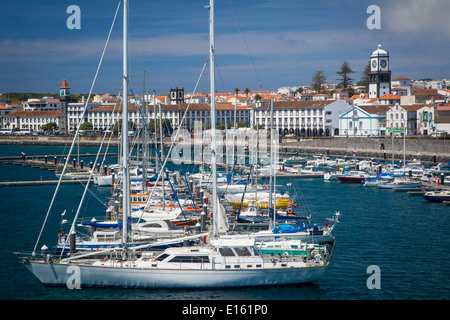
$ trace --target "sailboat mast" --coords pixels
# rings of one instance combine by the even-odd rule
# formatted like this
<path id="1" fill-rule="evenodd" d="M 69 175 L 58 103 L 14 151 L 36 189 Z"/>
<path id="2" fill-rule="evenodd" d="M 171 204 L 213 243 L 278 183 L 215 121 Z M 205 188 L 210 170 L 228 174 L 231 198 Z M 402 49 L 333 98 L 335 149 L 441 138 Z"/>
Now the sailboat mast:
<path id="1" fill-rule="evenodd" d="M 272 181 L 273 173 L 273 163 L 274 159 L 273 154 L 273 141 L 274 137 L 273 122 L 273 98 L 271 98 L 270 103 L 270 164 L 269 169 L 270 167 L 269 174 L 269 220 L 272 225 L 272 221 L 270 217 L 270 211 L 272 207 L 272 201 L 273 203 L 272 194 L 272 189 L 273 185 Z M 273 217 L 275 218 L 275 211 Z M 272 227 L 273 226 L 271 225 L 268 227 Z"/>
<path id="2" fill-rule="evenodd" d="M 147 179 L 147 172 L 148 150 L 148 141 L 147 130 L 145 130 L 146 126 L 145 123 L 148 123 L 148 103 L 146 103 L 145 94 L 145 79 L 146 73 L 144 70 L 143 85 L 143 95 L 142 106 L 145 107 L 142 111 L 145 112 L 144 122 L 142 126 L 142 168 L 143 172 L 142 187 L 142 191 L 145 192 Z"/>
<path id="3" fill-rule="evenodd" d="M 214 69 L 215 65 L 214 60 L 214 16 L 214 0 L 210 0 L 210 4 L 209 9 L 210 17 L 209 21 L 210 25 L 210 48 L 209 52 L 210 54 L 210 80 L 211 102 L 211 171 L 213 186 L 212 205 L 213 203 L 213 236 L 218 237 L 218 225 L 217 227 L 218 218 L 217 187 L 216 157 L 216 123 L 215 100 L 215 78 Z"/>
<path id="4" fill-rule="evenodd" d="M 130 198 L 129 181 L 128 158 L 128 151 L 129 147 L 128 142 L 128 29 L 128 0 L 124 0 L 123 5 L 123 102 L 122 125 L 122 160 L 123 174 L 122 181 L 123 179 L 122 198 L 123 222 L 123 248 L 126 252 L 127 246 L 128 215 L 130 211 Z"/>

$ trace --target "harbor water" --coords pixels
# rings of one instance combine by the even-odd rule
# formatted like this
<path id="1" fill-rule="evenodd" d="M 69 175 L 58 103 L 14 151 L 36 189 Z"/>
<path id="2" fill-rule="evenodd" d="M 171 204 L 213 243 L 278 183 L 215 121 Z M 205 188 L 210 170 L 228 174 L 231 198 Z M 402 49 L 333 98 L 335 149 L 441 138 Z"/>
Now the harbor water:
<path id="1" fill-rule="evenodd" d="M 0 226 L 2 269 L 0 276 L 0 298 L 6 300 L 219 300 L 444 300 L 450 299 L 450 238 L 446 233 L 450 215 L 450 206 L 426 201 L 422 196 L 414 196 L 407 193 L 364 187 L 358 184 L 348 184 L 320 179 L 299 179 L 295 180 L 279 179 L 276 184 L 285 185 L 293 195 L 306 201 L 312 214 L 312 221 L 321 225 L 337 211 L 341 213 L 340 221 L 333 233 L 336 238 L 332 261 L 323 278 L 316 282 L 308 284 L 261 288 L 246 288 L 218 290 L 150 290 L 118 289 L 87 289 L 49 288 L 44 286 L 21 264 L 13 252 L 31 252 L 35 246 L 56 186 L 4 187 L 0 188 Z M 77 209 L 83 185 L 62 185 L 36 251 L 44 244 L 50 247 L 56 244 L 58 231 L 61 227 L 61 213 L 66 210 L 65 218 L 70 221 Z M 47 180 L 56 180 L 55 174 L 47 170 L 0 163 L 0 181 Z M 106 209 L 105 205 L 111 188 L 92 186 L 86 198 L 87 209 L 82 209 L 81 216 L 88 217 L 94 215 L 102 218 Z M 0 156 L 28 154 L 60 154 L 68 151 L 64 147 L 0 146 Z M 81 153 L 97 153 L 96 148 L 83 147 Z M 94 159 L 83 159 L 87 164 Z M 111 164 L 118 159 L 109 159 Z"/>

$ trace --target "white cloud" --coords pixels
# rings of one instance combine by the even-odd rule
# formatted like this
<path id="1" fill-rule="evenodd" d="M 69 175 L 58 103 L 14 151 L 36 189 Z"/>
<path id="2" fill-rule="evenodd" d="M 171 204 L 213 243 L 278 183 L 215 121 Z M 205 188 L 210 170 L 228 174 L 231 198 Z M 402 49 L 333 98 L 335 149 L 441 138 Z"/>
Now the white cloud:
<path id="1" fill-rule="evenodd" d="M 403 36 L 409 38 L 416 38 L 420 41 L 420 36 L 428 35 L 443 36 L 446 40 L 450 39 L 450 25 L 448 21 L 450 10 L 450 1 L 440 0 L 397 0 L 388 2 L 382 8 L 382 25 L 387 27 L 389 31 Z"/>

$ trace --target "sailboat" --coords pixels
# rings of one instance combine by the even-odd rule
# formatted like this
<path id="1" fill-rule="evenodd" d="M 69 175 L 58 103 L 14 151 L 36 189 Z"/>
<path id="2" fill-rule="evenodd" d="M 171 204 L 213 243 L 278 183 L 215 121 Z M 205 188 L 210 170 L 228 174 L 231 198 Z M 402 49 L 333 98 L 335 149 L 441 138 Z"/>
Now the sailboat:
<path id="1" fill-rule="evenodd" d="M 151 248 L 151 244 L 128 248 L 128 232 L 123 232 L 122 245 L 121 250 L 114 249 L 101 251 L 105 254 L 102 258 L 97 258 L 98 252 L 56 258 L 49 253 L 47 246 L 41 247 L 41 258 L 36 258 L 35 254 L 30 257 L 22 257 L 22 263 L 46 286 L 67 286 L 72 288 L 91 287 L 146 288 L 215 288 L 253 286 L 268 286 L 300 283 L 314 281 L 322 276 L 330 262 L 329 256 L 321 256 L 319 252 L 317 257 L 304 259 L 296 256 L 275 257 L 261 254 L 253 238 L 249 236 L 235 236 L 221 237 L 228 231 L 228 223 L 224 207 L 218 202 L 216 178 L 215 105 L 214 82 L 214 1 L 210 0 L 210 60 L 212 143 L 211 166 L 213 185 L 212 201 L 213 205 L 213 216 L 212 231 L 184 237 L 185 240 L 202 239 L 206 243 L 195 246 L 185 246 L 178 248 L 170 248 L 157 255 L 141 250 Z M 130 212 L 128 176 L 128 138 L 124 133 L 122 158 L 123 164 L 123 230 L 127 230 L 127 217 Z M 128 89 L 127 52 L 127 30 L 128 0 L 123 0 L 124 30 L 124 39 L 123 88 L 125 94 Z M 124 98 L 123 113 L 123 132 L 127 132 L 128 105 Z M 168 244 L 179 239 L 158 242 Z"/>

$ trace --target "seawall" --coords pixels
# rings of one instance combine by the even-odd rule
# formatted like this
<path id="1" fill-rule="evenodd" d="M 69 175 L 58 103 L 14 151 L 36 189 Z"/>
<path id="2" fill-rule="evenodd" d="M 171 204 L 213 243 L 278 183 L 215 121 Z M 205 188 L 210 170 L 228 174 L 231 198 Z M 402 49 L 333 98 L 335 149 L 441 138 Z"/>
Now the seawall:
<path id="1" fill-rule="evenodd" d="M 343 157 L 352 157 L 354 149 L 358 150 L 356 154 L 358 158 L 373 158 L 391 160 L 393 154 L 396 161 L 403 159 L 404 143 L 406 152 L 406 159 L 420 158 L 423 161 L 434 162 L 436 158 L 438 162 L 446 162 L 450 161 L 450 140 L 435 139 L 427 138 L 408 138 L 404 140 L 401 138 L 392 139 L 388 138 L 350 137 L 310 138 L 286 138 L 279 144 L 281 153 L 293 153 L 297 152 L 301 154 L 319 154 Z M 50 136 L 40 135 L 38 136 L 0 136 L 0 145 L 40 145 L 44 146 L 61 145 L 65 145 L 69 146 L 72 142 L 73 136 Z M 79 144 L 83 146 L 99 146 L 102 140 L 102 136 L 80 136 Z M 115 146 L 119 145 L 117 137 L 113 137 L 110 141 L 110 145 Z M 168 148 L 171 140 L 166 137 L 164 145 Z M 104 141 L 107 142 L 108 138 Z"/>
<path id="2" fill-rule="evenodd" d="M 446 162 L 450 161 L 450 140 L 423 138 L 397 138 L 393 139 L 389 138 L 349 137 L 335 137 L 331 138 L 303 139 L 286 139 L 280 144 L 281 148 L 281 152 L 296 152 L 310 154 L 318 153 L 327 154 L 334 156 L 346 156 L 351 157 L 355 148 L 357 157 L 365 158 L 391 159 L 394 154 L 394 160 L 398 161 L 403 159 L 403 150 L 405 150 L 406 160 L 411 160 L 415 158 L 419 158 L 423 161 L 434 162 L 436 157 L 438 162 Z"/>

